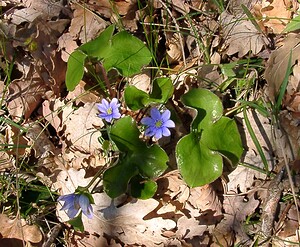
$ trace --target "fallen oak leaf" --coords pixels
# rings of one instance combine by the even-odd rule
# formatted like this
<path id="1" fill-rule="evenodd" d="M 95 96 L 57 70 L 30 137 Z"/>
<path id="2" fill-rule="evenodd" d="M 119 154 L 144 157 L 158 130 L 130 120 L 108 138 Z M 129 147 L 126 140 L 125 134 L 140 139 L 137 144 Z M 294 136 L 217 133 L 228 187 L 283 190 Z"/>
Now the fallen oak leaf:
<path id="1" fill-rule="evenodd" d="M 251 51 L 251 53 L 255 55 L 259 53 L 267 42 L 267 40 L 264 35 L 258 32 L 258 31 L 251 21 L 242 19 L 243 18 L 237 18 L 225 11 L 220 16 L 223 27 L 224 25 L 224 30 L 225 42 L 228 46 L 228 51 L 227 49 L 226 54 L 231 55 L 238 53 L 238 57 L 242 57 Z"/>
<path id="2" fill-rule="evenodd" d="M 0 214 L 0 226 L 1 224 L 0 233 L 0 241 L 1 247 L 3 243 L 2 240 L 5 239 L 12 240 L 4 242 L 7 244 L 10 243 L 10 244 L 14 244 L 15 239 L 21 240 L 21 244 L 23 240 L 28 244 L 31 243 L 36 244 L 41 243 L 41 242 L 43 238 L 42 234 L 39 229 L 36 225 L 28 225 L 24 219 L 20 220 L 16 218 L 12 220 L 7 216 L 3 214 Z M 9 245 L 4 245 L 7 246 Z"/>
<path id="3" fill-rule="evenodd" d="M 23 117 L 27 120 L 31 114 L 42 101 L 42 96 L 46 93 L 47 88 L 37 73 L 33 73 L 35 74 L 31 74 L 32 77 L 27 76 L 27 78 L 21 79 L 17 79 L 13 81 L 10 84 L 8 88 L 9 93 L 8 98 L 7 107 L 9 112 L 13 119 L 18 121 Z"/>
<path id="4" fill-rule="evenodd" d="M 94 153 L 94 150 L 101 147 L 98 138 L 102 134 L 96 129 L 104 126 L 103 120 L 98 117 L 99 113 L 95 103 L 87 103 L 82 107 L 78 108 L 78 109 L 71 113 L 63 123 L 65 126 L 65 135 L 67 140 L 71 142 L 71 147 L 84 153 Z"/>

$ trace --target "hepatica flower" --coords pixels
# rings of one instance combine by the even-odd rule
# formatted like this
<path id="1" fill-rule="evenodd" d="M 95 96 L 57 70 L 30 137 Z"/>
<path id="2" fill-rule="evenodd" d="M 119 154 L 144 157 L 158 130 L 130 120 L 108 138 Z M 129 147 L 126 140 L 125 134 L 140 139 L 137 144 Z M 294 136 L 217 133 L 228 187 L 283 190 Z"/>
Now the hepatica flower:
<path id="1" fill-rule="evenodd" d="M 73 219 L 81 209 L 83 213 L 86 216 L 91 219 L 93 216 L 93 210 L 89 199 L 86 195 L 82 194 L 77 194 L 71 193 L 73 194 L 69 194 L 61 196 L 57 199 L 60 201 L 64 201 L 64 204 L 61 210 L 65 210 L 69 218 Z"/>
<path id="2" fill-rule="evenodd" d="M 120 104 L 119 104 L 117 99 L 115 98 L 114 98 L 110 101 L 112 102 L 108 102 L 106 99 L 102 99 L 101 103 L 99 104 L 97 104 L 98 109 L 100 112 L 99 117 L 106 120 L 107 122 L 111 122 L 113 119 L 117 119 L 121 117 L 121 115 L 119 111 Z"/>
<path id="3" fill-rule="evenodd" d="M 175 127 L 175 123 L 171 120 L 170 119 L 170 115 L 171 115 L 169 110 L 165 110 L 162 114 L 157 108 L 152 108 L 150 112 L 150 117 L 146 117 L 141 120 L 142 121 L 140 122 L 146 126 L 145 135 L 148 136 L 153 136 L 157 139 L 159 139 L 163 136 L 170 136 L 170 132 L 169 128 L 171 128 Z"/>

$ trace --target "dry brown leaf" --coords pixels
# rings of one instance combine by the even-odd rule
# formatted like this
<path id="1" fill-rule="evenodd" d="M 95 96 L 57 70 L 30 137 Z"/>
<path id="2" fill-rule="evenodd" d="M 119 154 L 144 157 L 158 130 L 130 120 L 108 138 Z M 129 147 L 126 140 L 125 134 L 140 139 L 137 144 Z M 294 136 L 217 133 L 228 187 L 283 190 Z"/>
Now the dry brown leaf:
<path id="1" fill-rule="evenodd" d="M 262 7 L 260 11 L 261 11 L 262 17 L 266 20 L 263 22 L 266 27 L 270 28 L 273 32 L 273 33 L 278 34 L 282 32 L 287 24 L 291 18 L 292 14 L 292 1 L 290 0 L 263 0 L 261 5 Z"/>
<path id="2" fill-rule="evenodd" d="M 25 0 L 27 1 L 23 1 L 22 6 L 20 3 L 19 6 L 25 7 L 23 8 L 15 8 L 10 11 L 10 15 L 8 16 L 11 20 L 11 22 L 17 25 L 22 24 L 20 23 L 27 22 L 32 23 L 35 19 L 39 17 L 46 20 L 51 18 L 54 17 L 58 17 L 65 6 L 62 5 L 62 3 L 58 2 L 54 4 L 53 3 L 49 1 L 39 0 Z"/>
<path id="3" fill-rule="evenodd" d="M 207 224 L 215 224 L 222 219 L 222 205 L 218 197 L 212 184 L 209 184 L 201 187 L 191 188 L 190 191 L 190 195 L 188 199 L 189 203 L 195 208 L 199 209 L 202 212 L 210 211 L 211 213 L 207 215 L 206 216 Z M 207 217 L 211 217 L 210 219 Z"/>
<path id="4" fill-rule="evenodd" d="M 299 127 L 300 119 L 300 115 L 299 113 L 289 112 L 286 110 L 280 112 L 279 118 L 281 127 L 284 131 L 285 134 L 282 139 L 283 152 L 285 152 L 285 154 L 290 161 L 293 161 L 296 156 L 297 158 L 300 145 L 300 136 Z"/>
<path id="5" fill-rule="evenodd" d="M 254 195 L 249 194 L 246 200 L 243 196 L 231 195 L 225 196 L 223 203 L 224 211 L 225 211 L 224 215 L 224 219 L 217 226 L 214 230 L 214 238 L 216 243 L 220 243 L 224 246 L 233 246 L 233 231 L 235 234 L 235 242 L 236 244 L 241 242 L 245 243 L 249 240 L 249 236 L 245 233 L 244 229 L 243 224 L 247 217 L 254 213 L 260 202 L 254 198 Z"/>
<path id="6" fill-rule="evenodd" d="M 26 137 L 30 139 L 30 141 L 28 144 L 32 147 L 35 152 L 35 157 L 38 158 L 43 158 L 47 157 L 51 154 L 54 154 L 56 149 L 54 145 L 49 138 L 45 132 L 46 132 L 46 130 L 42 128 L 39 124 L 35 122 L 36 123 L 27 123 L 24 127 L 28 127 L 28 131 L 26 133 Z"/>
<path id="7" fill-rule="evenodd" d="M 64 62 L 67 62 L 70 55 L 78 46 L 77 42 L 74 40 L 75 38 L 72 34 L 68 33 L 65 33 L 61 35 L 58 40 L 58 46 L 60 51 L 61 49 L 61 57 Z"/>
<path id="8" fill-rule="evenodd" d="M 102 18 L 91 11 L 84 6 L 77 3 L 71 3 L 71 7 L 73 11 L 73 16 L 68 32 L 61 35 L 58 40 L 59 50 L 63 51 L 61 55 L 63 61 L 67 62 L 70 54 L 78 47 L 77 40 L 79 39 L 82 44 L 87 42 L 94 38 L 102 31 L 106 28 L 107 24 Z M 110 6 L 109 2 L 106 3 Z"/>
<path id="9" fill-rule="evenodd" d="M 224 27 L 223 32 L 224 30 L 225 43 L 228 47 L 226 54 L 231 55 L 238 53 L 238 57 L 242 57 L 251 51 L 251 53 L 255 55 L 259 53 L 267 42 L 267 40 L 264 35 L 259 32 L 252 23 L 251 21 L 240 18 L 241 17 L 237 18 L 225 11 L 220 15 L 221 25 Z"/>
<path id="10" fill-rule="evenodd" d="M 150 70 L 149 70 L 142 73 L 138 74 L 134 76 L 133 77 L 128 79 L 130 84 L 145 92 L 149 93 L 151 88 L 151 79 Z"/>
<path id="11" fill-rule="evenodd" d="M 54 100 L 44 100 L 42 104 L 42 111 L 43 117 L 53 126 L 57 133 L 60 130 L 61 126 L 61 110 L 65 104 L 65 103 L 59 100 L 60 99 L 56 99 Z"/>
<path id="12" fill-rule="evenodd" d="M 173 0 L 171 1 L 174 9 L 180 13 L 184 15 L 188 14 L 190 11 L 189 5 L 186 3 L 184 2 L 186 1 L 178 0 Z"/>
<path id="13" fill-rule="evenodd" d="M 184 43 L 184 41 L 180 35 L 176 34 L 173 35 L 167 38 L 166 44 L 167 48 L 166 52 L 167 56 L 167 59 L 170 64 L 175 64 L 180 62 L 183 56 L 183 52 L 181 48 L 180 40 L 181 38 Z"/>
<path id="14" fill-rule="evenodd" d="M 22 156 L 26 153 L 26 148 L 24 147 L 28 145 L 28 140 L 24 135 L 24 134 L 21 129 L 16 127 L 17 126 L 7 126 L 6 130 L 5 131 L 5 143 L 12 145 L 9 149 L 8 147 L 7 153 L 11 155 Z"/>
<path id="15" fill-rule="evenodd" d="M 4 151 L 0 151 L 0 172 L 2 172 L 6 170 L 7 169 L 12 168 L 14 163 L 13 158 L 12 156 L 7 153 L 7 152 L 3 150 Z M 0 135 L 0 145 L 7 144 L 5 138 L 6 137 L 1 134 Z"/>
<path id="16" fill-rule="evenodd" d="M 177 219 L 177 232 L 173 232 L 180 241 L 187 242 L 192 244 L 199 243 L 203 236 L 203 232 L 211 232 L 217 223 L 220 222 L 223 217 L 222 209 L 222 205 L 212 185 L 207 185 L 202 187 L 192 188 L 190 189 L 181 178 L 178 171 L 174 171 L 166 174 L 157 181 L 158 185 L 158 189 L 159 199 L 164 202 L 157 212 L 157 214 L 162 216 L 165 218 L 172 218 Z M 169 235 L 173 233 L 170 232 Z"/>
<path id="17" fill-rule="evenodd" d="M 17 121 L 21 120 L 23 118 L 28 119 L 32 113 L 41 102 L 42 98 L 46 91 L 46 87 L 40 78 L 38 74 L 35 73 L 30 75 L 33 77 L 29 77 L 22 79 L 16 79 L 10 83 L 9 88 L 9 95 L 7 105 L 8 110 L 13 119 Z"/>
<path id="18" fill-rule="evenodd" d="M 94 153 L 94 150 L 101 148 L 98 138 L 102 135 L 98 129 L 104 126 L 103 120 L 98 117 L 99 112 L 97 108 L 96 103 L 86 103 L 84 106 L 79 108 L 70 114 L 67 118 L 63 123 L 65 127 L 65 136 L 70 143 L 70 147 L 74 150 L 78 150 L 84 153 Z"/>
<path id="19" fill-rule="evenodd" d="M 83 43 L 85 43 L 89 41 L 95 37 L 100 31 L 104 30 L 106 26 L 107 26 L 105 21 L 103 19 L 92 12 L 88 11 L 81 6 L 75 4 L 73 5 L 74 13 L 74 17 L 72 18 L 71 25 L 69 29 L 69 31 L 73 37 L 79 37 L 80 41 Z"/>
<path id="20" fill-rule="evenodd" d="M 177 238 L 182 239 L 188 240 L 197 237 L 201 237 L 205 231 L 207 231 L 208 228 L 207 225 L 203 224 L 200 223 L 198 219 L 193 218 L 189 218 L 185 216 L 183 216 L 177 221 L 177 225 L 178 231 L 177 229 L 176 234 Z"/>
<path id="21" fill-rule="evenodd" d="M 265 72 L 265 78 L 268 84 L 268 96 L 273 102 L 277 94 L 284 79 L 290 55 L 290 52 L 292 52 L 291 66 L 293 66 L 296 60 L 300 58 L 300 35 L 291 33 L 279 44 L 279 48 L 277 50 L 273 51 L 268 61 Z"/>
<path id="22" fill-rule="evenodd" d="M 41 243 L 43 237 L 42 234 L 39 229 L 36 225 L 28 225 L 25 220 L 21 219 L 21 220 L 16 219 L 12 220 L 8 218 L 9 217 L 3 214 L 0 214 L 0 226 L 1 224 L 0 233 L 0 243 L 3 247 L 1 239 L 9 239 L 12 241 L 7 241 L 6 244 L 14 244 L 15 239 L 23 241 L 24 239 L 25 243 L 29 244 L 28 242 L 35 244 Z M 22 245 L 17 245 L 20 246 L 24 246 Z M 4 246 L 8 246 L 10 245 L 6 245 Z"/>
<path id="23" fill-rule="evenodd" d="M 89 103 L 98 102 L 100 101 L 100 97 L 99 93 L 95 90 L 89 90 L 88 86 L 85 82 L 81 80 L 78 85 L 77 85 L 73 91 L 69 91 L 68 95 L 67 95 L 66 99 L 73 100 L 75 99 L 75 104 L 78 105 L 81 103 L 85 103 L 83 104 Z"/>

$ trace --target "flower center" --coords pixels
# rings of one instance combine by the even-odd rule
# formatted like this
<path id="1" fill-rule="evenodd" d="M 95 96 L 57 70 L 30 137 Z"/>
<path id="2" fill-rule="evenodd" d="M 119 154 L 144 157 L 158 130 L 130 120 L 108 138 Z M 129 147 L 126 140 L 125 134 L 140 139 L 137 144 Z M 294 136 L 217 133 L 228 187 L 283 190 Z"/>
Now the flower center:
<path id="1" fill-rule="evenodd" d="M 108 113 L 106 114 L 112 114 L 112 109 L 113 108 L 109 107 L 106 112 Z"/>
<path id="2" fill-rule="evenodd" d="M 162 121 L 161 120 L 157 120 L 155 123 L 155 127 L 160 128 L 162 125 Z"/>

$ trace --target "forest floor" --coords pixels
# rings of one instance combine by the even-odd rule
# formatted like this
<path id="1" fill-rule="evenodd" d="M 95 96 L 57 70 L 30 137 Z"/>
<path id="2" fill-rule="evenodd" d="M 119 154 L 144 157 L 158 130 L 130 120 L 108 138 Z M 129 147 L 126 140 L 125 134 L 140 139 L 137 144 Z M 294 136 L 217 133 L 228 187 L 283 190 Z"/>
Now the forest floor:
<path id="1" fill-rule="evenodd" d="M 299 186 L 300 182 L 299 141 L 300 105 L 300 66 L 299 3 L 294 0 L 116 0 L 82 1 L 2 0 L 1 4 L 0 117 L 0 246 L 261 246 L 300 246 Z M 162 138 L 149 137 L 144 120 L 154 106 L 166 115 L 170 111 L 170 120 L 176 125 L 164 130 Z M 92 218 L 88 218 L 82 202 L 71 201 L 76 210 L 82 209 L 73 222 L 63 208 L 60 195 L 86 195 L 93 210 Z M 108 109 L 107 114 L 113 109 L 122 114 L 111 121 L 99 117 L 99 103 L 117 98 L 120 106 Z M 165 123 L 163 118 L 154 124 L 158 129 Z"/>

